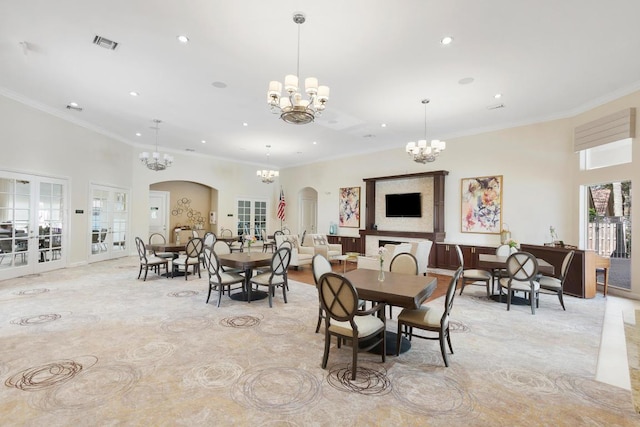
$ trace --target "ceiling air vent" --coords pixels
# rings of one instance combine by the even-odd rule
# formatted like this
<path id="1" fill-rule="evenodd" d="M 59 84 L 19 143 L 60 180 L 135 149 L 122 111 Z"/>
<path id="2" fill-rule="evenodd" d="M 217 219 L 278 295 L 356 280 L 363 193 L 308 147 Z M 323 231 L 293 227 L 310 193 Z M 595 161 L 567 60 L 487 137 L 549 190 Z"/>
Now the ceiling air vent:
<path id="1" fill-rule="evenodd" d="M 501 103 L 500 104 L 496 104 L 488 106 L 487 107 L 488 110 L 493 110 L 498 109 L 505 108 L 505 105 Z"/>
<path id="2" fill-rule="evenodd" d="M 118 45 L 118 43 L 100 36 L 96 35 L 93 40 L 93 44 L 95 44 L 106 49 L 113 50 L 115 50 Z"/>

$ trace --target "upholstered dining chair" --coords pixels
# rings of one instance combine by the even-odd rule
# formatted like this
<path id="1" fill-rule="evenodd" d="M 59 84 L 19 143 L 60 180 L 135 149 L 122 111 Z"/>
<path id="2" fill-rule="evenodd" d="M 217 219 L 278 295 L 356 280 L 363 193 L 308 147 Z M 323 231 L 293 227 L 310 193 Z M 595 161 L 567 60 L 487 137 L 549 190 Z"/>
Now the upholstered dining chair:
<path id="1" fill-rule="evenodd" d="M 251 278 L 248 291 L 248 301 L 251 302 L 251 285 L 264 286 L 268 288 L 268 293 L 269 307 L 272 307 L 272 302 L 276 287 L 282 287 L 284 303 L 287 303 L 287 298 L 286 293 L 288 285 L 287 271 L 291 258 L 291 250 L 285 247 L 280 247 L 273 255 L 271 261 L 271 269 L 263 273 L 257 275 Z"/>
<path id="2" fill-rule="evenodd" d="M 576 252 L 572 250 L 566 254 L 561 267 L 560 278 L 542 275 L 538 280 L 541 290 L 546 290 L 556 292 L 559 300 L 563 309 L 566 310 L 563 300 L 563 289 L 568 273 L 569 268 L 575 253 Z"/>
<path id="3" fill-rule="evenodd" d="M 315 254 L 312 259 L 312 270 L 314 282 L 317 288 L 319 285 L 320 277 L 324 274 L 332 271 L 332 267 L 329 261 L 325 257 L 320 254 Z M 322 319 L 324 319 L 324 311 L 321 303 L 319 300 L 319 307 L 318 320 L 315 333 L 318 333 L 321 325 Z M 289 242 L 283 242 L 286 243 L 291 243 Z"/>
<path id="4" fill-rule="evenodd" d="M 512 296 L 515 291 L 523 292 L 529 296 L 532 314 L 535 314 L 535 310 L 538 303 L 540 283 L 537 281 L 538 273 L 538 263 L 536 258 L 531 253 L 519 251 L 510 255 L 507 259 L 506 267 L 509 277 L 500 279 L 499 283 L 500 297 L 500 301 L 502 301 L 503 290 L 506 290 L 507 302 L 507 310 L 510 310 Z"/>
<path id="5" fill-rule="evenodd" d="M 212 248 L 214 243 L 217 239 L 215 234 L 212 232 L 208 231 L 204 234 L 203 241 L 203 248 L 206 247 Z M 203 250 L 200 257 L 202 264 L 204 268 L 208 268 L 204 257 L 204 252 Z"/>
<path id="6" fill-rule="evenodd" d="M 221 255 L 230 254 L 231 252 L 230 246 L 226 242 L 222 240 L 216 240 L 212 246 L 213 250 L 217 255 Z M 242 273 L 244 270 L 241 268 L 234 268 L 226 266 L 221 266 L 222 270 L 227 273 Z"/>
<path id="7" fill-rule="evenodd" d="M 511 253 L 517 252 L 517 248 L 510 246 L 506 244 L 502 244 L 496 248 L 495 256 L 508 257 Z M 508 277 L 508 274 L 506 268 L 499 268 L 497 269 L 493 269 L 492 272 L 493 279 L 492 282 L 492 293 L 493 293 L 496 281 L 498 281 L 502 278 Z"/>
<path id="8" fill-rule="evenodd" d="M 433 340 L 439 340 L 441 353 L 446 367 L 449 366 L 445 345 L 445 339 L 450 351 L 453 355 L 453 351 L 450 337 L 449 320 L 454 300 L 457 283 L 463 272 L 463 268 L 459 267 L 454 274 L 450 281 L 445 298 L 443 310 L 430 305 L 424 305 L 417 309 L 403 309 L 397 320 L 398 324 L 397 343 L 397 355 L 399 355 L 401 344 L 401 338 L 404 333 L 410 340 L 414 337 Z M 437 333 L 437 336 L 429 335 L 419 335 L 414 333 L 414 328 L 433 333 Z"/>
<path id="9" fill-rule="evenodd" d="M 325 312 L 325 343 L 322 364 L 324 370 L 327 366 L 332 335 L 337 337 L 337 345 L 339 349 L 343 341 L 351 341 L 352 349 L 352 366 L 351 379 L 356 381 L 357 365 L 357 355 L 360 350 L 367 351 L 379 345 L 383 346 L 381 353 L 383 364 L 386 359 L 386 322 L 384 314 L 385 304 L 380 302 L 367 310 L 358 310 L 358 294 L 351 282 L 344 276 L 332 272 L 323 274 L 320 278 L 318 288 L 321 306 Z"/>
<path id="10" fill-rule="evenodd" d="M 209 277 L 209 288 L 206 303 L 208 304 L 212 291 L 217 290 L 218 292 L 218 298 L 217 307 L 220 307 L 221 298 L 225 291 L 230 295 L 232 289 L 241 289 L 245 280 L 245 277 L 236 273 L 227 273 L 222 270 L 218 256 L 210 246 L 205 246 L 203 250 L 203 254 Z"/>
<path id="11" fill-rule="evenodd" d="M 389 271 L 404 274 L 414 275 L 418 275 L 418 262 L 414 255 L 410 253 L 397 253 L 392 259 L 389 267 Z M 392 306 L 388 304 L 389 310 L 389 318 L 392 319 Z"/>
<path id="12" fill-rule="evenodd" d="M 203 240 L 200 238 L 193 238 L 188 241 L 185 247 L 185 255 L 173 260 L 172 267 L 172 278 L 183 269 L 184 272 L 185 280 L 187 280 L 188 274 L 188 268 L 191 266 L 193 270 L 193 274 L 198 273 L 198 277 L 201 278 L 201 272 L 200 267 L 201 261 L 200 257 L 203 249 Z"/>
<path id="13" fill-rule="evenodd" d="M 262 251 L 266 252 L 270 249 L 272 253 L 274 252 L 276 244 L 275 240 L 269 240 L 267 234 L 266 229 L 262 229 L 261 232 L 262 242 L 263 240 Z"/>
<path id="14" fill-rule="evenodd" d="M 168 265 L 169 259 L 157 257 L 152 255 L 147 255 L 146 247 L 143 241 L 139 237 L 135 237 L 135 241 L 140 261 L 140 266 L 138 278 L 139 279 L 142 273 L 143 268 L 145 270 L 144 279 L 142 280 L 146 281 L 147 275 L 149 268 L 156 270 L 159 275 L 160 273 L 160 267 L 164 265 L 167 275 L 168 273 Z"/>
<path id="15" fill-rule="evenodd" d="M 151 233 L 148 240 L 149 244 L 165 244 L 166 240 L 165 236 L 159 233 Z M 158 252 L 152 249 L 151 253 L 155 256 L 161 258 L 173 259 L 178 257 L 178 253 L 174 252 Z"/>
<path id="16" fill-rule="evenodd" d="M 490 288 L 493 281 L 493 277 L 491 273 L 485 270 L 477 269 L 464 269 L 464 258 L 462 250 L 459 245 L 456 245 L 456 249 L 460 264 L 463 269 L 461 277 L 461 286 L 460 295 L 462 295 L 464 288 L 467 284 L 478 284 L 486 286 L 487 297 L 490 297 L 491 293 Z"/>

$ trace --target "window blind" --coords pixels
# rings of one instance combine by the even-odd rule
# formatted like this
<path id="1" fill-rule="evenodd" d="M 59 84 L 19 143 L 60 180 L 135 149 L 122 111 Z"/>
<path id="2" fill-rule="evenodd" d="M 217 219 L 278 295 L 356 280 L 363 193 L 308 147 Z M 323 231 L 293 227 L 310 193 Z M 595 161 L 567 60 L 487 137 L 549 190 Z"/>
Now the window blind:
<path id="1" fill-rule="evenodd" d="M 574 151 L 576 152 L 621 140 L 635 137 L 635 119 L 636 117 L 635 108 L 629 108 L 618 112 L 584 124 L 575 128 L 574 133 Z"/>

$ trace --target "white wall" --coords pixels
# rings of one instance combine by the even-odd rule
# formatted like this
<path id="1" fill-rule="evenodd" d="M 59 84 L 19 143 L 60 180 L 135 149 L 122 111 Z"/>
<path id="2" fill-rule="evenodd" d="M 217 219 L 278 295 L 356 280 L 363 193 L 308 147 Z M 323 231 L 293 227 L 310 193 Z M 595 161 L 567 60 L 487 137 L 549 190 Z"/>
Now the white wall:
<path id="1" fill-rule="evenodd" d="M 560 238 L 569 244 L 579 244 L 581 211 L 579 203 L 582 185 L 632 179 L 632 197 L 639 201 L 640 168 L 625 165 L 582 172 L 579 167 L 579 155 L 572 152 L 574 127 L 627 107 L 640 108 L 640 91 L 571 118 L 448 140 L 446 150 L 435 163 L 424 165 L 412 162 L 404 150 L 404 141 L 396 149 L 349 158 L 343 158 L 282 170 L 279 181 L 269 185 L 260 183 L 255 176 L 256 166 L 231 161 L 200 156 L 196 153 L 174 153 L 175 165 L 163 172 L 149 171 L 138 162 L 138 149 L 12 100 L 0 96 L 0 139 L 2 146 L 0 169 L 65 178 L 70 181 L 70 210 L 83 209 L 88 212 L 90 183 L 131 188 L 132 235 L 146 235 L 148 227 L 148 192 L 150 184 L 161 181 L 180 180 L 197 182 L 218 189 L 218 227 L 234 228 L 237 197 L 267 198 L 270 218 L 269 229 L 280 227 L 275 214 L 279 193 L 279 185 L 283 186 L 287 202 L 287 225 L 294 232 L 298 232 L 298 192 L 307 186 L 318 191 L 318 232 L 328 232 L 330 222 L 338 222 L 338 188 L 353 186 L 361 186 L 361 229 L 367 224 L 364 217 L 366 200 L 364 178 L 441 170 L 449 171 L 445 187 L 446 240 L 450 242 L 495 245 L 499 243 L 499 235 L 462 233 L 460 223 L 460 182 L 462 178 L 503 174 L 503 221 L 508 224 L 514 239 L 524 243 L 541 244 L 550 240 L 549 225 L 554 226 Z M 84 262 L 88 259 L 87 213 L 80 215 L 71 214 L 70 223 L 71 241 L 69 264 Z M 640 297 L 640 268 L 640 250 L 632 256 L 632 296 Z M 632 217 L 632 240 L 640 242 L 640 222 L 637 215 Z M 342 235 L 358 235 L 358 229 L 339 229 Z M 632 162 L 640 165 L 640 153 L 635 149 Z"/>

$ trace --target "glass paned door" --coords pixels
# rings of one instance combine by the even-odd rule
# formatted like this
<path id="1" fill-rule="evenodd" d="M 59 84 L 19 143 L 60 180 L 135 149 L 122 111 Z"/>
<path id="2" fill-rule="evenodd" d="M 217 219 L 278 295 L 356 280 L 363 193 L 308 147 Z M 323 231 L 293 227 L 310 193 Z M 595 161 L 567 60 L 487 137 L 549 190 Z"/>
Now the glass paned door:
<path id="1" fill-rule="evenodd" d="M 64 267 L 66 250 L 65 231 L 66 206 L 65 202 L 67 181 L 50 178 L 0 171 L 0 280 Z"/>
<path id="2" fill-rule="evenodd" d="M 261 230 L 266 229 L 266 222 L 267 202 L 263 200 L 238 200 L 237 209 L 238 220 L 237 229 L 237 235 L 252 234 L 259 240 L 261 239 Z"/>
<path id="3" fill-rule="evenodd" d="M 92 185 L 90 230 L 91 242 L 90 246 L 91 262 L 126 256 L 127 236 L 129 218 L 128 205 L 128 190 L 104 186 Z"/>

